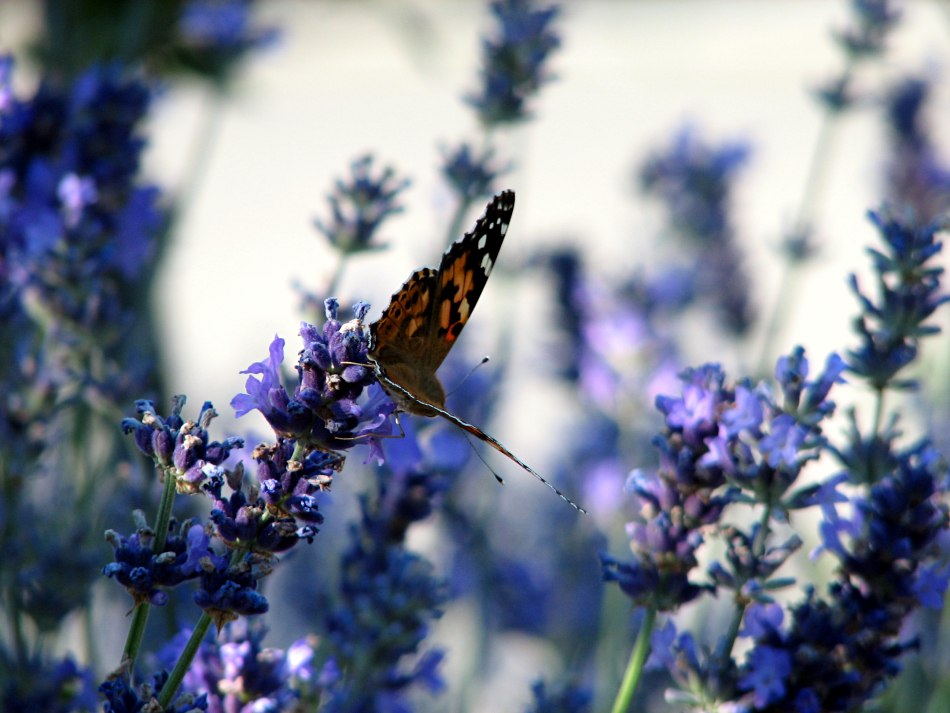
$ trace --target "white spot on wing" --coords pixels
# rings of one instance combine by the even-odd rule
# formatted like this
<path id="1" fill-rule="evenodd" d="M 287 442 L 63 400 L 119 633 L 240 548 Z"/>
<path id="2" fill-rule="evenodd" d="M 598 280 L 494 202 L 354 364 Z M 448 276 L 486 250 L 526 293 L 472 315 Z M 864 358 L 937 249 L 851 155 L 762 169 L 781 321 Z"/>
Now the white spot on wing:
<path id="1" fill-rule="evenodd" d="M 479 250 L 481 250 L 485 248 L 487 241 L 487 235 L 482 235 L 478 242 L 478 246 Z"/>
<path id="2" fill-rule="evenodd" d="M 481 264 L 483 270 L 486 277 L 490 274 L 493 267 L 493 263 L 489 255 L 485 254 L 483 257 Z"/>
<path id="3" fill-rule="evenodd" d="M 504 236 L 508 228 L 508 224 L 506 223 L 502 223 L 500 229 L 501 234 Z"/>

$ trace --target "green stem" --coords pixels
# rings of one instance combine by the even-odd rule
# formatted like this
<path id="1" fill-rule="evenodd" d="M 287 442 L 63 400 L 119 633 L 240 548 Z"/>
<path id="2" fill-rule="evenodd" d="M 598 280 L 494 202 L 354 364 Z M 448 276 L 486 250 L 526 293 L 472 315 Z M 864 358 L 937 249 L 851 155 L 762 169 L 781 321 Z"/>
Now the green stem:
<path id="1" fill-rule="evenodd" d="M 818 134 L 812 149 L 805 182 L 792 230 L 797 232 L 807 230 L 813 225 L 820 212 L 819 200 L 823 194 L 832 158 L 831 149 L 839 122 L 840 112 L 826 109 L 822 116 Z M 757 365 L 759 374 L 770 371 L 770 361 L 773 355 L 772 347 L 782 326 L 786 321 L 789 309 L 795 303 L 788 296 L 803 262 L 786 258 L 779 281 L 779 288 L 763 334 Z M 854 72 L 854 61 L 849 56 L 842 75 L 850 79 Z"/>
<path id="2" fill-rule="evenodd" d="M 721 640 L 717 650 L 717 656 L 722 662 L 730 657 L 737 638 L 748 602 L 736 598 L 736 608 L 727 633 Z M 770 532 L 769 524 L 772 510 L 772 505 L 770 501 L 766 506 L 760 519 L 758 531 L 752 545 L 753 557 L 757 559 L 763 556 L 765 552 Z"/>
<path id="3" fill-rule="evenodd" d="M 628 710 L 639 680 L 649 649 L 649 641 L 654 627 L 657 611 L 651 607 L 646 610 L 644 619 L 642 623 L 616 698 L 611 709 L 611 713 L 623 713 Z"/>
<path id="4" fill-rule="evenodd" d="M 22 626 L 22 618 L 20 612 L 20 598 L 21 594 L 19 588 L 11 585 L 7 591 L 6 601 L 8 605 L 8 616 L 11 635 L 13 639 L 13 648 L 15 652 L 16 662 L 21 665 L 26 663 L 29 659 L 26 640 Z"/>
<path id="5" fill-rule="evenodd" d="M 132 619 L 123 653 L 123 665 L 129 673 L 130 677 L 135 664 L 136 659 L 140 650 L 150 612 L 150 604 L 146 601 L 138 603 L 133 612 Z"/>
<path id="6" fill-rule="evenodd" d="M 195 626 L 194 630 L 181 655 L 159 695 L 162 710 L 170 704 L 193 660 L 203 639 L 213 621 L 207 612 L 203 612 Z M 234 567 L 240 563 L 248 553 L 248 547 L 242 547 L 232 551 L 229 564 L 229 569 Z"/>
<path id="7" fill-rule="evenodd" d="M 211 617 L 205 612 L 200 617 L 183 651 L 169 677 L 158 696 L 158 700 L 162 710 L 169 706 L 192 662 L 212 622 Z"/>
<path id="8" fill-rule="evenodd" d="M 875 404 L 872 431 L 870 439 L 875 451 L 878 449 L 882 423 L 884 417 L 885 399 L 885 386 L 878 386 L 875 390 Z M 882 474 L 879 474 L 876 465 L 879 460 L 875 457 L 871 457 L 868 461 L 868 466 L 870 483 L 876 483 Z"/>
<path id="9" fill-rule="evenodd" d="M 145 601 L 138 603 L 134 610 L 130 627 L 123 653 L 123 664 L 130 673 L 133 669 L 142 643 L 150 611 L 150 604 Z M 173 473 L 166 472 L 163 492 L 156 521 L 155 532 L 154 553 L 160 553 L 164 551 L 176 488 L 176 479 Z"/>
<path id="10" fill-rule="evenodd" d="M 177 481 L 174 473 L 166 470 L 164 481 L 164 487 L 155 526 L 155 539 L 154 550 L 157 554 L 163 552 L 167 540 L 168 530 L 172 512 Z"/>
<path id="11" fill-rule="evenodd" d="M 875 439 L 880 435 L 881 425 L 883 418 L 884 409 L 885 391 L 883 387 L 878 387 L 876 390 L 876 400 L 872 434 Z"/>

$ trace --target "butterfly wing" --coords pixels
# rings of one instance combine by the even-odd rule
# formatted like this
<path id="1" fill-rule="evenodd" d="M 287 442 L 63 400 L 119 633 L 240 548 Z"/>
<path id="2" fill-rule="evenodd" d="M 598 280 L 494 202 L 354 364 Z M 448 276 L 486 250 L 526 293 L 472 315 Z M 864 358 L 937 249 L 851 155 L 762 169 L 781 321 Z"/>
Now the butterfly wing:
<path id="1" fill-rule="evenodd" d="M 370 357 L 390 382 L 395 382 L 408 396 L 395 392 L 402 410 L 429 416 L 435 415 L 428 405 L 444 408 L 444 391 L 435 374 L 467 322 L 492 270 L 509 224 L 514 205 L 514 192 L 504 191 L 493 198 L 474 227 L 444 253 L 438 270 L 427 268 L 415 272 L 393 297 L 380 319 L 370 326 Z"/>
<path id="2" fill-rule="evenodd" d="M 438 291 L 438 272 L 430 268 L 424 268 L 415 272 L 397 293 L 393 294 L 389 305 L 378 320 L 370 325 L 370 346 L 368 355 L 375 364 L 384 386 L 390 381 L 400 385 L 400 391 L 386 388 L 402 410 L 423 415 L 432 415 L 416 407 L 413 401 L 402 398 L 402 392 L 410 392 L 426 403 L 444 405 L 444 391 L 435 374 L 439 361 L 434 361 L 431 346 L 432 305 Z"/>
<path id="3" fill-rule="evenodd" d="M 513 211 L 515 195 L 512 190 L 502 192 L 494 197 L 471 231 L 450 246 L 443 256 L 437 275 L 437 297 L 430 306 L 433 312 L 429 325 L 433 332 L 429 338 L 435 346 L 432 356 L 436 370 L 451 349 L 471 315 L 492 271 L 509 225 Z"/>

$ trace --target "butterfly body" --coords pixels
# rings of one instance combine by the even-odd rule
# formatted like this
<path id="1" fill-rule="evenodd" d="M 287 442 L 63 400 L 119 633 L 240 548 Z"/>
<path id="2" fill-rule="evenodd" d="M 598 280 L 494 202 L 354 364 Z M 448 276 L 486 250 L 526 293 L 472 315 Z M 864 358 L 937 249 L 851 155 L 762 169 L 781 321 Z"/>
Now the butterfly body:
<path id="1" fill-rule="evenodd" d="M 464 421 L 445 409 L 445 392 L 436 374 L 470 317 L 492 271 L 509 225 L 514 205 L 514 192 L 504 191 L 493 198 L 472 230 L 450 246 L 443 255 L 438 269 L 424 268 L 413 273 L 400 290 L 393 294 L 389 305 L 378 320 L 370 325 L 368 357 L 376 372 L 377 379 L 401 411 L 428 417 L 440 416 L 494 448 L 543 482 L 578 510 L 582 509 L 512 453 L 498 441 L 475 426 Z"/>

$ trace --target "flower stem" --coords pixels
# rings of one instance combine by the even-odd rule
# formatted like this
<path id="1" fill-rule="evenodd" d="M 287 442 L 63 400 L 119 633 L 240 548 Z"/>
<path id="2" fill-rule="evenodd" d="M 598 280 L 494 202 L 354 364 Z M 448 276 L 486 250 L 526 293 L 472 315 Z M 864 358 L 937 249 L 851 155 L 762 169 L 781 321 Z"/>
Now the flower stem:
<path id="1" fill-rule="evenodd" d="M 618 693 L 610 713 L 623 713 L 628 710 L 635 691 L 649 650 L 649 642 L 654 626 L 656 618 L 656 608 L 650 607 L 646 611 Z"/>
<path id="2" fill-rule="evenodd" d="M 145 600 L 137 604 L 133 612 L 132 620 L 123 653 L 123 665 L 128 667 L 130 673 L 133 669 L 143 640 L 151 605 Z M 172 473 L 166 472 L 163 492 L 156 521 L 154 553 L 162 553 L 167 539 L 167 535 L 176 488 L 176 479 Z"/>
<path id="3" fill-rule="evenodd" d="M 193 632 L 161 691 L 159 695 L 158 700 L 162 710 L 169 706 L 196 654 L 212 622 L 211 617 L 204 611 L 195 626 Z"/>
<path id="4" fill-rule="evenodd" d="M 885 390 L 882 386 L 876 389 L 876 399 L 872 434 L 875 439 L 880 435 L 881 426 L 884 410 L 884 400 Z"/>
<path id="5" fill-rule="evenodd" d="M 792 230 L 796 232 L 807 231 L 813 226 L 820 214 L 820 200 L 824 193 L 832 159 L 832 149 L 840 121 L 840 112 L 825 108 L 811 154 L 803 188 Z M 778 282 L 779 286 L 770 314 L 764 321 L 766 325 L 764 330 L 757 362 L 758 373 L 768 373 L 769 363 L 773 356 L 773 345 L 776 341 L 780 330 L 787 320 L 789 311 L 795 305 L 791 297 L 803 263 L 787 256 Z M 842 76 L 849 80 L 854 71 L 853 60 L 848 58 Z"/>

